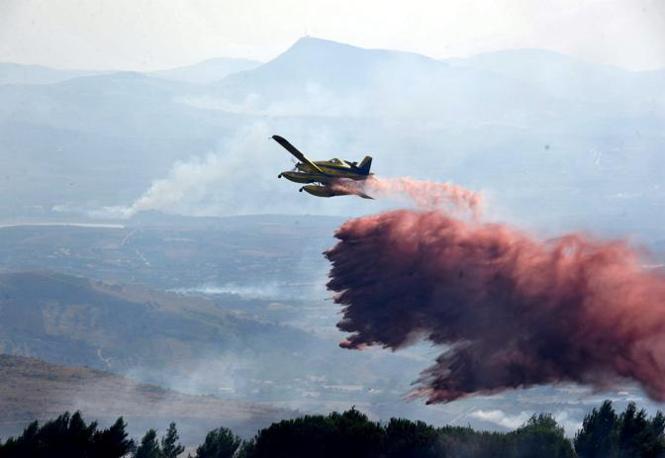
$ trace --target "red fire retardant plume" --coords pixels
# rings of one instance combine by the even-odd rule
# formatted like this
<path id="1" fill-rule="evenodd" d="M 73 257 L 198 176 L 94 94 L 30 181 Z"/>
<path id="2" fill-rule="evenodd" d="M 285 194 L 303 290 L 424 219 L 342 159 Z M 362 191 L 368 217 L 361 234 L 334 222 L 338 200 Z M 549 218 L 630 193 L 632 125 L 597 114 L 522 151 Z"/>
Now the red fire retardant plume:
<path id="1" fill-rule="evenodd" d="M 665 401 L 665 276 L 642 268 L 640 256 L 623 241 L 600 241 L 576 233 L 546 243 L 505 225 L 463 221 L 438 211 L 401 210 L 349 220 L 335 233 L 340 242 L 326 254 L 332 265 L 328 286 L 344 309 L 338 328 L 351 334 L 341 347 L 356 349 L 373 344 L 396 350 L 422 337 L 443 347 L 434 365 L 421 374 L 414 394 L 426 397 L 429 403 L 444 402 L 479 393 L 490 393 L 511 388 L 571 381 L 604 389 L 623 379 L 637 381 L 654 400 Z"/>

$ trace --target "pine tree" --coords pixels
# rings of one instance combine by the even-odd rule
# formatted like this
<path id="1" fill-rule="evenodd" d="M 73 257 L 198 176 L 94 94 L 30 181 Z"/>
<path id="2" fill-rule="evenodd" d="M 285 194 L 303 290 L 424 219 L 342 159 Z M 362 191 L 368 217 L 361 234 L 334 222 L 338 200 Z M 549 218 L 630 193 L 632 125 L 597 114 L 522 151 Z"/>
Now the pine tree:
<path id="1" fill-rule="evenodd" d="M 203 444 L 197 448 L 196 458 L 232 458 L 234 454 L 241 444 L 242 440 L 230 430 L 223 427 L 221 427 L 208 433 Z"/>
<path id="2" fill-rule="evenodd" d="M 594 409 L 588 414 L 584 418 L 581 430 L 577 432 L 574 441 L 575 450 L 580 458 L 613 458 L 618 456 L 618 438 L 620 422 L 610 400 L 605 400 L 599 409 Z"/>
<path id="3" fill-rule="evenodd" d="M 632 457 L 637 457 L 648 458 L 660 456 L 665 449 L 663 434 L 663 428 L 665 424 L 665 419 L 660 411 L 652 419 L 648 419 L 645 409 L 637 410 L 635 405 L 632 401 L 627 407 L 620 419 L 622 423 L 619 435 L 620 456 L 625 458 Z"/>
<path id="4" fill-rule="evenodd" d="M 120 458 L 132 452 L 135 448 L 134 441 L 129 439 L 126 430 L 127 425 L 122 417 L 119 417 L 111 427 L 105 430 L 96 432 L 93 438 L 93 451 L 92 456 L 99 458 Z"/>
<path id="5" fill-rule="evenodd" d="M 153 429 L 149 429 L 146 433 L 142 439 L 140 444 L 136 450 L 133 456 L 135 458 L 161 458 L 161 451 L 159 443 L 158 443 L 156 431 Z"/>
<path id="6" fill-rule="evenodd" d="M 569 440 L 565 438 L 564 430 L 550 414 L 539 414 L 531 417 L 526 424 L 511 433 L 508 433 L 506 437 L 513 440 L 512 446 L 517 457 L 540 457 L 563 458 L 573 458 L 575 454 L 573 447 Z"/>
<path id="7" fill-rule="evenodd" d="M 665 453 L 665 438 L 664 434 L 665 430 L 665 417 L 661 411 L 658 411 L 654 417 L 650 420 L 647 434 L 643 445 L 642 452 L 643 456 L 651 458 L 661 456 Z"/>
<path id="8" fill-rule="evenodd" d="M 162 437 L 161 442 L 162 456 L 165 458 L 175 458 L 179 455 L 184 451 L 184 447 L 179 443 L 179 436 L 176 427 L 176 423 L 171 423 L 164 436 Z"/>
<path id="9" fill-rule="evenodd" d="M 649 424 L 646 413 L 643 409 L 638 412 L 634 402 L 630 402 L 620 417 L 619 442 L 619 450 L 620 456 L 625 458 L 641 456 L 639 452 L 644 439 L 644 435 L 647 431 Z"/>

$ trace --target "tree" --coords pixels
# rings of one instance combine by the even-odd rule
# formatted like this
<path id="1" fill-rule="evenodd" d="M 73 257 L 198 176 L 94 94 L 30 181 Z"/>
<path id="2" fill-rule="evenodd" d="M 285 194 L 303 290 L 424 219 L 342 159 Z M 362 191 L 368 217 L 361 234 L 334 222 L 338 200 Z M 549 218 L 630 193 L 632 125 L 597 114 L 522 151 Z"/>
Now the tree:
<path id="1" fill-rule="evenodd" d="M 643 443 L 642 452 L 643 456 L 651 458 L 652 457 L 658 457 L 663 455 L 665 451 L 665 417 L 661 411 L 657 411 L 656 415 L 651 419 L 646 436 Z"/>
<path id="2" fill-rule="evenodd" d="M 98 431 L 96 421 L 87 425 L 78 411 L 72 415 L 67 412 L 55 419 L 47 422 L 41 427 L 36 421 L 30 424 L 19 437 L 10 439 L 0 448 L 0 457 L 5 458 L 23 457 L 42 458 L 57 456 L 71 457 L 120 458 L 130 452 L 133 447 L 133 442 L 127 439 L 124 421 L 120 417 L 111 428 L 103 431 Z"/>
<path id="3" fill-rule="evenodd" d="M 96 432 L 93 439 L 93 451 L 92 456 L 99 458 L 117 458 L 122 457 L 135 450 L 135 446 L 134 441 L 128 438 L 126 430 L 127 425 L 120 416 L 112 426 L 105 430 Z"/>
<path id="4" fill-rule="evenodd" d="M 325 458 L 369 458 L 381 456 L 385 433 L 380 424 L 369 421 L 366 415 L 353 408 L 343 413 L 333 412 L 327 416 L 317 415 L 310 415 L 290 420 L 285 420 L 275 423 L 259 432 L 255 438 L 253 445 L 246 451 L 246 455 L 251 458 L 308 458 L 312 457 Z"/>
<path id="5" fill-rule="evenodd" d="M 159 444 L 157 440 L 157 435 L 155 429 L 149 429 L 146 433 L 142 439 L 140 444 L 136 450 L 133 456 L 135 458 L 161 458 L 161 450 Z"/>
<path id="6" fill-rule="evenodd" d="M 620 417 L 620 427 L 618 436 L 619 442 L 618 446 L 619 450 L 619 456 L 623 458 L 634 457 L 638 457 L 647 458 L 659 456 L 665 450 L 665 446 L 663 436 L 663 428 L 665 421 L 661 412 L 658 412 L 655 417 L 649 420 L 644 409 L 637 410 L 635 403 L 630 402 Z"/>
<path id="7" fill-rule="evenodd" d="M 234 454 L 241 444 L 242 440 L 229 429 L 222 427 L 211 431 L 206 436 L 204 443 L 196 449 L 196 458 L 232 458 Z"/>
<path id="8" fill-rule="evenodd" d="M 251 458 L 255 453 L 255 438 L 247 441 L 243 441 L 236 453 L 234 458 Z"/>
<path id="9" fill-rule="evenodd" d="M 575 457 L 575 453 L 569 440 L 565 438 L 563 429 L 550 414 L 542 414 L 538 415 L 533 415 L 524 426 L 507 435 L 513 442 L 512 447 L 514 456 L 522 458 L 532 457 L 571 458 Z"/>
<path id="10" fill-rule="evenodd" d="M 184 447 L 179 443 L 179 436 L 176 428 L 176 424 L 172 422 L 169 426 L 165 434 L 161 440 L 161 444 L 162 456 L 165 458 L 175 458 L 179 455 L 184 451 Z"/>
<path id="11" fill-rule="evenodd" d="M 619 453 L 618 444 L 619 419 L 612 405 L 611 401 L 605 400 L 599 409 L 594 408 L 590 413 L 585 416 L 582 424 L 582 428 L 576 433 L 574 441 L 575 450 L 580 458 L 610 458 L 617 457 Z"/>
<path id="12" fill-rule="evenodd" d="M 390 458 L 418 458 L 435 457 L 440 455 L 440 450 L 437 450 L 438 436 L 436 429 L 421 421 L 413 422 L 409 420 L 392 418 L 385 428 L 385 455 Z"/>
<path id="13" fill-rule="evenodd" d="M 626 458 L 640 456 L 638 452 L 640 447 L 639 441 L 642 439 L 643 432 L 647 429 L 648 421 L 644 409 L 638 412 L 634 402 L 630 402 L 620 417 L 619 440 L 619 456 Z"/>
<path id="14" fill-rule="evenodd" d="M 37 456 L 37 445 L 38 441 L 37 437 L 39 430 L 39 425 L 37 421 L 33 421 L 26 427 L 21 435 L 16 438 L 12 437 L 7 440 L 0 451 L 0 457 L 4 458 L 17 457 Z"/>
<path id="15" fill-rule="evenodd" d="M 579 458 L 626 458 L 630 457 L 651 458 L 662 456 L 665 451 L 665 418 L 661 412 L 657 412 L 653 418 L 649 419 L 644 409 L 638 410 L 633 402 L 629 403 L 621 415 L 616 414 L 610 401 L 605 401 L 599 409 L 593 409 L 591 413 L 585 416 L 581 430 L 575 436 L 575 448 Z"/>

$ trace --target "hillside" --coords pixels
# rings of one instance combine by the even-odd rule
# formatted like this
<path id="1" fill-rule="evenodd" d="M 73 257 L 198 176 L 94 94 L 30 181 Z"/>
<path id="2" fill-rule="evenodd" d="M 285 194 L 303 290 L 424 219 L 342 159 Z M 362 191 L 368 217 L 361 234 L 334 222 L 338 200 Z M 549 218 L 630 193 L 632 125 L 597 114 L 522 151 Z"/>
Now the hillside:
<path id="1" fill-rule="evenodd" d="M 202 392 L 223 393 L 228 397 L 246 397 L 261 384 L 261 375 L 268 371 L 283 383 L 291 379 L 292 356 L 306 350 L 315 352 L 325 344 L 297 329 L 264 322 L 224 310 L 205 299 L 158 292 L 143 288 L 109 284 L 61 274 L 27 272 L 0 274 L 0 308 L 2 315 L 0 326 L 0 352 L 38 357 L 51 362 L 70 365 L 83 365 L 132 375 L 142 380 Z M 243 384 L 238 383 L 241 378 L 248 380 Z M 290 389 L 280 385 L 277 390 Z M 254 398 L 262 398 L 259 391 Z"/>
<path id="2" fill-rule="evenodd" d="M 265 406 L 234 401 L 225 401 L 212 396 L 197 396 L 184 394 L 152 385 L 138 383 L 133 380 L 106 372 L 87 368 L 79 368 L 50 364 L 38 359 L 0 354 L 0 372 L 2 379 L 0 386 L 0 436 L 4 439 L 21 431 L 26 424 L 36 419 L 42 421 L 50 419 L 66 411 L 80 410 L 87 419 L 95 419 L 106 426 L 122 415 L 129 424 L 129 431 L 137 437 L 150 427 L 164 431 L 170 421 L 176 421 L 185 443 L 198 443 L 207 430 L 223 425 L 236 428 L 239 433 L 251 435 L 259 428 L 293 413 Z"/>
<path id="3" fill-rule="evenodd" d="M 402 405 L 401 397 L 410 387 L 400 374 L 407 367 L 415 373 L 424 368 L 425 359 L 376 351 L 370 356 L 343 350 L 337 345 L 342 336 L 335 331 L 337 309 L 322 299 L 311 296 L 312 286 L 304 286 L 305 294 L 300 298 L 292 287 L 277 288 L 266 283 L 261 286 L 221 285 L 220 291 L 209 295 L 199 287 L 179 294 L 157 291 L 138 285 L 111 284 L 68 275 L 46 272 L 9 272 L 0 275 L 0 352 L 35 357 L 54 363 L 102 369 L 150 383 L 189 393 L 217 395 L 225 399 L 262 402 L 293 409 L 319 411 L 340 406 L 376 404 L 378 408 L 392 410 Z M 291 290 L 291 297 L 282 295 Z"/>
<path id="4" fill-rule="evenodd" d="M 152 72 L 149 74 L 165 79 L 200 84 L 205 84 L 220 80 L 230 74 L 252 69 L 260 65 L 262 62 L 246 59 L 220 58 L 211 59 L 192 65 L 163 70 Z"/>

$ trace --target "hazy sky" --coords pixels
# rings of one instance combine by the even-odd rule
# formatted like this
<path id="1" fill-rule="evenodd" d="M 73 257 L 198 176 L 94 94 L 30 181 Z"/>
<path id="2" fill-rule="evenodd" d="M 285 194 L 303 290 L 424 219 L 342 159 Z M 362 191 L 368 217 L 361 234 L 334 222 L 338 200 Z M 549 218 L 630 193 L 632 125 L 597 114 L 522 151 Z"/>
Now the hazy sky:
<path id="1" fill-rule="evenodd" d="M 609 63 L 632 69 L 650 69 L 665 66 L 665 0 L 356 0 L 5 0 L 0 0 L 0 61 L 39 64 L 66 68 L 147 70 L 187 64 L 218 56 L 247 57 L 267 60 L 285 49 L 298 38 L 306 34 L 362 46 L 409 50 L 440 58 L 501 49 L 531 47 L 544 48 L 575 55 L 594 62 Z"/>

